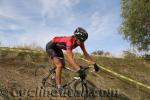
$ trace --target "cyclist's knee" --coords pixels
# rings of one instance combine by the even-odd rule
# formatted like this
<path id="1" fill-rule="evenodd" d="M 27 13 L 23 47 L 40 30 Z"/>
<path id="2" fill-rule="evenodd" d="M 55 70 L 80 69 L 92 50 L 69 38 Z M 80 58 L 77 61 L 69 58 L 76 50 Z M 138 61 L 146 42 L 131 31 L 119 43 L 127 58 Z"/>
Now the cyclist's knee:
<path id="1" fill-rule="evenodd" d="M 62 61 L 62 67 L 65 67 L 65 61 Z"/>
<path id="2" fill-rule="evenodd" d="M 63 68 L 64 66 L 65 65 L 61 62 L 57 63 L 55 63 L 56 68 Z"/>
<path id="3" fill-rule="evenodd" d="M 55 63 L 56 68 L 60 68 L 64 67 L 64 64 L 62 60 L 58 59 L 54 58 L 56 59 L 53 59 L 54 65 Z"/>
<path id="4" fill-rule="evenodd" d="M 62 64 L 58 64 L 57 63 L 56 68 L 63 68 L 63 65 Z"/>
<path id="5" fill-rule="evenodd" d="M 54 63 L 56 67 L 60 67 L 64 65 L 63 64 L 61 60 L 56 58 L 53 58 L 53 63 Z"/>

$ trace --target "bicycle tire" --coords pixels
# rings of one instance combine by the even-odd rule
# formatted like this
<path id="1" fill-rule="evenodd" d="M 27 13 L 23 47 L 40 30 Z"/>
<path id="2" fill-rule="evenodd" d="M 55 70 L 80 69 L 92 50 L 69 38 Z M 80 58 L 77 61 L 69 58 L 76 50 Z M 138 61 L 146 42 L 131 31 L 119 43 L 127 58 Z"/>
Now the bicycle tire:
<path id="1" fill-rule="evenodd" d="M 42 79 L 42 83 L 43 87 L 56 87 L 55 77 L 55 73 L 54 69 L 50 69 L 49 72 L 49 74 L 48 75 L 43 77 Z"/>
<path id="2" fill-rule="evenodd" d="M 87 86 L 85 82 L 81 80 L 77 80 L 74 84 L 74 86 L 73 87 L 75 92 L 75 96 L 84 97 L 86 97 L 88 94 L 88 90 Z"/>
<path id="3" fill-rule="evenodd" d="M 49 68 L 49 74 L 48 75 L 43 77 L 42 80 L 42 85 L 45 87 L 52 87 L 56 88 L 56 84 L 55 75 L 55 68 L 51 68 L 50 70 Z M 66 83 L 68 81 L 64 78 L 67 77 L 62 75 L 61 80 L 62 80 L 62 84 Z M 69 87 L 68 85 L 67 87 Z"/>
<path id="4" fill-rule="evenodd" d="M 91 81 L 87 80 L 86 79 L 86 84 L 89 90 L 93 90 L 97 88 L 96 87 Z"/>

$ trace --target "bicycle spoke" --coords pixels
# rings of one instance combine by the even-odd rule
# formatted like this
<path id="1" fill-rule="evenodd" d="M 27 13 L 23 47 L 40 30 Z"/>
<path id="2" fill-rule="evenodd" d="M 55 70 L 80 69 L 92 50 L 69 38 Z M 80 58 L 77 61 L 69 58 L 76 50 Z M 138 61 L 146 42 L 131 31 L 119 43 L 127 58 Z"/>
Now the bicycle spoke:
<path id="1" fill-rule="evenodd" d="M 76 81 L 74 85 L 74 89 L 75 93 L 78 93 L 75 95 L 79 96 L 86 97 L 88 89 L 87 91 L 87 87 L 85 83 L 84 82 L 84 81 L 79 80 L 77 81 Z"/>
<path id="2" fill-rule="evenodd" d="M 45 77 L 42 79 L 42 84 L 45 88 L 47 86 L 50 87 L 55 87 L 56 86 L 55 77 L 55 72 L 54 68 L 53 68 L 49 70 L 49 74 Z"/>

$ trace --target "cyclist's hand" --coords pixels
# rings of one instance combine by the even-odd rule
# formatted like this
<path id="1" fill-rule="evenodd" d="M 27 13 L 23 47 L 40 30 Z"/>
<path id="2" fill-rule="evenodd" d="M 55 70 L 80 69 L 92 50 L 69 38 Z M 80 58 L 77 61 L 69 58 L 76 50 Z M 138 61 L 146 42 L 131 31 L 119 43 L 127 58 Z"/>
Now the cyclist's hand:
<path id="1" fill-rule="evenodd" d="M 99 67 L 96 63 L 94 64 L 93 64 L 95 72 L 97 72 L 101 69 Z"/>
<path id="2" fill-rule="evenodd" d="M 79 76 L 81 79 L 85 79 L 86 75 L 84 68 L 80 67 L 80 68 L 79 72 L 78 70 Z"/>

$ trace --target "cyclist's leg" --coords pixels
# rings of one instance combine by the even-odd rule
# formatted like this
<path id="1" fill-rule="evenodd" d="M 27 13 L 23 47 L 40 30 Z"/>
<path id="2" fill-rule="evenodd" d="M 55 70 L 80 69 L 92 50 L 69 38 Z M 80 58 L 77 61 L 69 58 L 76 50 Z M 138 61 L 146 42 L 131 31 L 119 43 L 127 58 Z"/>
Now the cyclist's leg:
<path id="1" fill-rule="evenodd" d="M 53 62 L 56 67 L 55 72 L 56 70 L 56 83 L 59 89 L 61 86 L 61 73 L 62 69 L 65 65 L 64 57 L 63 53 L 61 49 L 55 49 L 55 53 L 57 54 L 53 57 Z"/>
<path id="2" fill-rule="evenodd" d="M 56 57 L 54 57 L 53 60 L 53 62 L 56 67 L 55 72 L 56 70 L 56 76 L 55 76 L 57 87 L 60 88 L 61 86 L 61 75 L 62 69 L 64 66 L 64 60 L 62 59 L 60 59 Z"/>
<path id="3" fill-rule="evenodd" d="M 56 83 L 59 89 L 61 86 L 61 71 L 65 64 L 64 61 L 64 57 L 63 53 L 61 49 L 57 49 L 53 47 L 53 43 L 48 43 L 46 47 L 46 50 L 49 56 L 49 58 L 50 56 L 56 68 L 55 70 L 56 72 L 56 78 L 55 76 L 56 80 Z"/>

